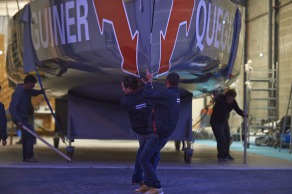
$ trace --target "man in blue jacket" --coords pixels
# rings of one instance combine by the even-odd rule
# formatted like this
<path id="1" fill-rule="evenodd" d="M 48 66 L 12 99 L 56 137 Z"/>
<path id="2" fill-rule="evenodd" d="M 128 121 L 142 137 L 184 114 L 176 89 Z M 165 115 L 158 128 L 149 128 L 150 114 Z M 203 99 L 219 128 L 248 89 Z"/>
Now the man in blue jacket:
<path id="1" fill-rule="evenodd" d="M 147 141 L 141 153 L 139 158 L 140 164 L 144 172 L 146 181 L 139 189 L 135 190 L 135 192 L 143 192 L 147 194 L 164 194 L 160 181 L 157 176 L 156 171 L 151 164 L 151 159 L 164 147 L 167 142 L 169 137 L 175 129 L 179 115 L 180 99 L 180 95 L 178 89 L 180 78 L 178 74 L 173 72 L 168 74 L 166 78 L 166 87 L 161 90 L 154 89 L 152 85 L 153 75 L 147 71 L 146 76 L 147 82 L 144 88 L 144 97 L 154 105 L 153 111 L 149 121 L 148 128 L 151 132 L 148 136 Z"/>
<path id="2" fill-rule="evenodd" d="M 4 106 L 0 101 L 0 143 L 2 140 L 2 144 L 4 147 L 7 143 L 6 138 L 7 140 L 7 134 L 6 130 L 7 124 L 7 119 Z M 0 92 L 1 90 L 1 85 L 0 87 Z"/>
<path id="3" fill-rule="evenodd" d="M 141 152 L 143 149 L 145 143 L 150 132 L 148 130 L 148 122 L 153 106 L 147 102 L 143 95 L 143 88 L 139 84 L 140 82 L 135 76 L 129 75 L 123 79 L 121 84 L 122 90 L 125 94 L 125 97 L 121 101 L 121 105 L 127 109 L 129 114 L 130 124 L 132 130 L 137 134 L 139 143 L 139 147 L 136 154 L 135 164 L 135 168 L 132 177 L 132 185 L 136 184 L 141 185 L 145 181 L 143 171 L 138 160 Z M 156 168 L 158 160 L 153 160 L 152 163 L 153 167 Z M 154 159 L 159 158 L 157 155 Z"/>
<path id="4" fill-rule="evenodd" d="M 34 126 L 29 122 L 29 118 L 33 111 L 33 107 L 31 102 L 31 98 L 32 96 L 36 96 L 43 93 L 43 91 L 41 90 L 37 90 L 33 89 L 35 85 L 37 82 L 36 78 L 32 75 L 27 75 L 24 80 L 24 83 L 22 84 L 17 85 L 12 95 L 11 104 L 10 102 L 9 110 L 13 121 L 21 131 L 22 133 L 22 141 L 23 161 L 26 162 L 37 162 L 37 161 L 34 157 L 33 148 L 36 141 L 35 137 L 28 132 L 23 129 L 23 126 L 27 126 L 30 130 L 34 131 Z"/>

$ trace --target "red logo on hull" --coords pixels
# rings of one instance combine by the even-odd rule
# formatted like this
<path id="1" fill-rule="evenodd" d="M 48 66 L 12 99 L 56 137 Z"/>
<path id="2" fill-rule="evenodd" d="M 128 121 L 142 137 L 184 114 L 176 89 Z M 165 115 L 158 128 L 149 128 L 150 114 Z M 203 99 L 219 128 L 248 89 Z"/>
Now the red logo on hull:
<path id="1" fill-rule="evenodd" d="M 122 56 L 122 66 L 121 64 L 123 70 L 132 74 L 138 75 L 137 62 L 137 52 L 138 48 L 137 42 L 138 36 L 138 32 L 136 32 L 132 35 L 131 29 L 129 24 L 123 2 L 122 0 L 94 0 L 96 10 L 101 33 L 103 33 L 103 24 L 106 22 L 112 24 L 114 29 L 115 33 L 119 46 L 120 51 Z M 111 9 L 114 8 L 114 11 Z"/>
<path id="2" fill-rule="evenodd" d="M 190 22 L 192 15 L 193 9 L 189 8 L 194 8 L 195 2 L 194 0 L 173 0 L 173 4 L 170 13 L 168 24 L 164 34 L 161 30 L 161 49 L 160 54 L 161 58 L 160 61 L 160 65 L 158 73 L 159 74 L 169 71 L 170 67 L 171 66 L 170 61 L 176 41 L 178 30 L 181 25 L 185 24 L 187 28 L 187 33 L 188 31 L 190 26 Z"/>
<path id="3" fill-rule="evenodd" d="M 94 0 L 97 15 L 101 33 L 103 34 L 103 27 L 104 23 L 109 23 L 113 26 L 123 60 L 121 66 L 123 70 L 127 72 L 132 74 L 139 75 L 138 68 L 137 56 L 138 48 L 138 38 L 139 34 L 137 31 L 133 33 L 131 29 L 125 8 L 123 0 Z M 168 20 L 168 24 L 166 25 L 166 29 L 160 31 L 160 41 L 161 45 L 160 52 L 160 57 L 158 75 L 169 71 L 171 66 L 170 61 L 176 42 L 178 32 L 180 25 L 186 25 L 187 30 L 187 34 L 190 26 L 190 22 L 194 8 L 195 4 L 195 0 L 173 0 Z"/>

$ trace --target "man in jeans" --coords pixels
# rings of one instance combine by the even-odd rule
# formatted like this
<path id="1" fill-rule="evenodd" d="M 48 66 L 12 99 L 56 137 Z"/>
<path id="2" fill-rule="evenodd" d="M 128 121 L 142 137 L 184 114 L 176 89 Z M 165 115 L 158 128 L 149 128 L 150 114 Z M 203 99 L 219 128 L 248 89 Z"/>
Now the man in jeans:
<path id="1" fill-rule="evenodd" d="M 156 169 L 151 165 L 151 161 L 160 151 L 164 147 L 167 142 L 169 137 L 175 129 L 179 115 L 180 95 L 178 91 L 178 87 L 180 78 L 177 73 L 169 73 L 166 78 L 166 86 L 164 89 L 160 90 L 153 89 L 152 84 L 153 74 L 150 74 L 147 70 L 146 75 L 147 82 L 145 81 L 144 93 L 144 97 L 154 105 L 154 109 L 150 118 L 148 128 L 151 132 L 148 136 L 147 141 L 144 146 L 139 158 L 140 164 L 144 172 L 145 176 L 145 182 L 140 188 L 135 190 L 135 192 L 142 192 L 148 194 L 162 194 L 164 193 L 159 179 L 158 178 L 156 173 Z"/>
<path id="2" fill-rule="evenodd" d="M 35 137 L 28 132 L 23 129 L 23 125 L 29 128 L 30 130 L 34 131 L 34 126 L 31 124 L 29 119 L 32 114 L 33 110 L 33 107 L 31 102 L 31 98 L 32 96 L 36 96 L 45 93 L 41 90 L 37 90 L 33 89 L 35 85 L 37 82 L 36 78 L 32 75 L 27 75 L 24 80 L 24 83 L 20 84 L 17 85 L 12 95 L 11 102 L 9 108 L 10 113 L 13 121 L 21 131 L 22 133 L 22 141 L 23 161 L 26 162 L 35 162 L 39 161 L 35 159 L 34 156 L 33 148 L 36 141 Z"/>
<path id="3" fill-rule="evenodd" d="M 135 185 L 135 184 L 142 185 L 145 180 L 143 171 L 138 160 L 141 152 L 142 151 L 148 136 L 150 132 L 148 130 L 148 121 L 152 111 L 153 105 L 152 105 L 146 101 L 143 95 L 143 89 L 139 85 L 140 81 L 135 77 L 130 74 L 123 79 L 121 84 L 122 90 L 125 94 L 125 97 L 121 101 L 121 105 L 127 109 L 129 114 L 130 124 L 132 130 L 137 134 L 139 143 L 139 147 L 136 154 L 135 164 L 135 168 L 132 177 L 132 184 Z M 159 159 L 159 154 L 154 156 L 152 161 L 152 165 L 156 170 L 157 163 Z"/>

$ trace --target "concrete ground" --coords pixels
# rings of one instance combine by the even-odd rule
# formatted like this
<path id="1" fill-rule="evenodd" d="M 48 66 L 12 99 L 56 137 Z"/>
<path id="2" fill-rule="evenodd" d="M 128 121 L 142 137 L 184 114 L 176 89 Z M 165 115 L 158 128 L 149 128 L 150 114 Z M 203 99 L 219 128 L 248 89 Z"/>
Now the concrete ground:
<path id="1" fill-rule="evenodd" d="M 15 144 L 16 138 L 14 138 L 12 144 L 5 147 L 0 146 L 0 172 L 1 176 L 0 185 L 0 193 L 19 194 L 17 193 L 50 194 L 72 194 L 76 193 L 81 194 L 95 194 L 100 193 L 107 194 L 134 193 L 133 191 L 137 186 L 131 186 L 131 177 L 136 149 L 138 145 L 136 141 L 122 140 L 76 140 L 73 144 L 75 148 L 72 162 L 68 162 L 52 150 L 39 141 L 35 147 L 35 157 L 40 160 L 38 163 L 27 163 L 21 161 L 21 145 Z M 287 149 L 282 149 L 280 153 L 278 149 L 269 148 L 272 156 L 265 156 L 260 152 L 258 153 L 254 152 L 250 153 L 250 150 L 261 149 L 256 146 L 252 146 L 248 149 L 247 162 L 243 163 L 243 153 L 241 143 L 234 142 L 231 147 L 231 152 L 236 160 L 229 162 L 218 162 L 216 158 L 216 142 L 199 140 L 194 143 L 194 153 L 190 164 L 184 162 L 184 152 L 175 150 L 173 141 L 170 141 L 162 151 L 160 161 L 157 172 L 166 194 L 221 193 L 280 193 L 278 194 L 292 193 L 292 156 Z M 61 142 L 60 151 L 66 154 L 66 145 Z M 52 138 L 44 138 L 51 143 L 53 142 Z M 286 157 L 278 157 L 279 153 Z"/>

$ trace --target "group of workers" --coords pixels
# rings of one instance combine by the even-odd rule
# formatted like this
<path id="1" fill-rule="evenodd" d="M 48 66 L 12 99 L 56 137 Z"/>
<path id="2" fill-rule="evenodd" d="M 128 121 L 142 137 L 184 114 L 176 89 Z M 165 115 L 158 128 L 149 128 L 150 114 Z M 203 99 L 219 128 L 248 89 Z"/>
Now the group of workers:
<path id="1" fill-rule="evenodd" d="M 146 82 L 143 78 L 140 82 L 136 77 L 129 75 L 124 78 L 121 84 L 123 92 L 126 94 L 121 103 L 128 111 L 132 130 L 138 134 L 139 147 L 136 156 L 134 172 L 132 176 L 132 184 L 139 184 L 141 187 L 135 190 L 136 193 L 159 194 L 164 193 L 160 181 L 157 176 L 156 170 L 160 157 L 160 150 L 164 147 L 167 142 L 169 137 L 175 129 L 179 113 L 180 96 L 178 92 L 179 76 L 177 73 L 170 73 L 166 78 L 166 85 L 165 89 L 159 90 L 153 88 L 152 83 L 153 75 L 146 71 Z M 230 112 L 234 110 L 243 117 L 245 117 L 244 111 L 240 109 L 235 99 L 236 95 L 235 90 L 231 89 L 222 94 L 214 93 L 214 102 L 213 113 L 210 120 L 213 132 L 217 142 L 217 157 L 219 161 L 222 161 L 235 160 L 229 153 L 230 139 L 230 131 L 228 121 Z"/>
<path id="2" fill-rule="evenodd" d="M 164 147 L 167 142 L 169 137 L 175 129 L 177 121 L 179 116 L 180 96 L 178 89 L 180 78 L 177 73 L 169 73 L 166 78 L 165 88 L 160 90 L 155 89 L 152 84 L 153 75 L 147 71 L 146 74 L 146 80 L 142 79 L 142 84 L 136 77 L 129 75 L 124 78 L 121 83 L 122 89 L 126 96 L 121 101 L 121 105 L 128 109 L 131 128 L 138 134 L 139 146 L 136 156 L 135 165 L 135 169 L 132 178 L 132 184 L 137 184 L 141 186 L 134 191 L 137 193 L 144 193 L 149 194 L 164 193 L 159 179 L 156 173 L 156 169 L 160 158 L 160 150 Z M 140 85 L 145 85 L 144 87 Z"/>
<path id="3" fill-rule="evenodd" d="M 175 129 L 179 117 L 180 97 L 178 86 L 180 81 L 180 77 L 177 73 L 173 72 L 167 75 L 164 89 L 157 89 L 152 86 L 153 76 L 147 69 L 146 74 L 146 79 L 140 79 L 131 75 L 127 75 L 121 82 L 122 91 L 125 93 L 125 97 L 121 100 L 121 105 L 126 108 L 129 114 L 131 128 L 138 135 L 139 147 L 136 155 L 134 172 L 132 176 L 132 184 L 136 184 L 141 186 L 134 191 L 138 193 L 142 192 L 148 194 L 164 193 L 159 179 L 156 173 L 156 171 L 160 158 L 160 151 L 166 144 L 170 136 Z M 33 148 L 36 140 L 36 138 L 23 129 L 23 125 L 34 131 L 34 127 L 30 120 L 33 110 L 32 102 L 30 97 L 45 93 L 43 90 L 37 90 L 33 89 L 38 80 L 32 75 L 27 75 L 24 80 L 24 83 L 17 85 L 13 93 L 9 109 L 13 121 L 22 132 L 22 140 L 23 162 L 37 162 L 34 156 Z M 225 161 L 235 159 L 229 154 L 230 138 L 230 132 L 228 122 L 230 111 L 234 110 L 243 117 L 247 116 L 239 107 L 235 99 L 236 95 L 236 91 L 231 89 L 222 94 L 214 93 L 214 105 L 210 123 L 217 142 L 217 156 L 219 161 Z M 6 129 L 7 120 L 4 107 L 0 102 L 0 138 L 2 145 L 6 145 L 7 134 Z"/>

